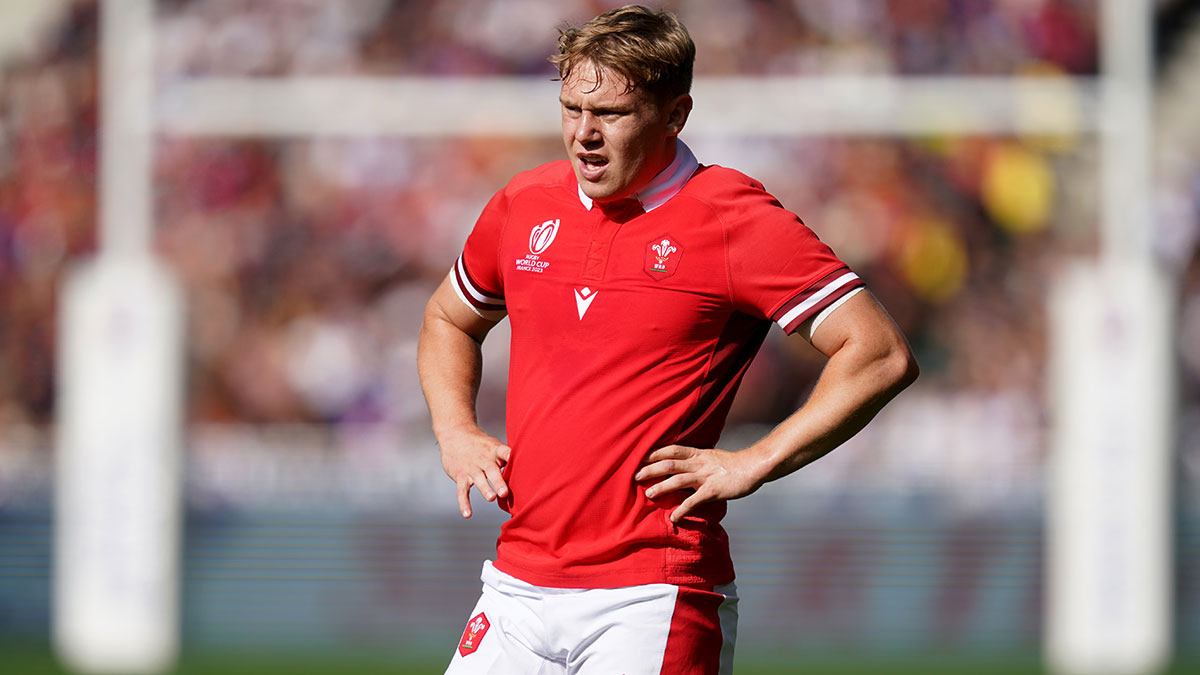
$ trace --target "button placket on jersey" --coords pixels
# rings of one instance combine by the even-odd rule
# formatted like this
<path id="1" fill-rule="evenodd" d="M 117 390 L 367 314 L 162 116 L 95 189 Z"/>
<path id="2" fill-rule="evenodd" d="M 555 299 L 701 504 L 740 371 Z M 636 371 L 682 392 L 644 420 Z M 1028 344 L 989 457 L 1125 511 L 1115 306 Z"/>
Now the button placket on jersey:
<path id="1" fill-rule="evenodd" d="M 624 223 L 631 219 L 641 212 L 639 205 L 614 213 L 612 219 L 599 208 L 594 209 L 597 218 L 584 263 L 581 281 L 588 282 L 598 282 L 603 281 L 611 251 L 613 241 Z"/>

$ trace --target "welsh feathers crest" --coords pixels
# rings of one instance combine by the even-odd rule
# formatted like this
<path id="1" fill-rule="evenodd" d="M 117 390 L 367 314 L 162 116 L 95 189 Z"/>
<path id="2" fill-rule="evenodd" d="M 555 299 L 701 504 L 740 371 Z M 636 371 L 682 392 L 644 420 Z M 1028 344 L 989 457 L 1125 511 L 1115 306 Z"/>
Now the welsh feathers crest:
<path id="1" fill-rule="evenodd" d="M 669 277 L 675 274 L 683 254 L 683 245 L 670 235 L 664 235 L 656 238 L 646 245 L 644 260 L 644 270 L 648 275 L 657 280 Z"/>

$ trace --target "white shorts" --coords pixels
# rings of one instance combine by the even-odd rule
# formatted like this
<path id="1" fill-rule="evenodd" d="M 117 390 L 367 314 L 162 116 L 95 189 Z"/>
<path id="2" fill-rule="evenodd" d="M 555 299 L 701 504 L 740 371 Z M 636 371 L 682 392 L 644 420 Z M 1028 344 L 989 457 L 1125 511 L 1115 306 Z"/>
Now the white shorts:
<path id="1" fill-rule="evenodd" d="M 732 672 L 738 600 L 734 583 L 707 590 L 695 587 L 655 584 L 609 589 L 568 589 L 533 586 L 495 569 L 490 561 L 483 564 L 483 594 L 470 616 L 446 675 L 726 675 Z"/>

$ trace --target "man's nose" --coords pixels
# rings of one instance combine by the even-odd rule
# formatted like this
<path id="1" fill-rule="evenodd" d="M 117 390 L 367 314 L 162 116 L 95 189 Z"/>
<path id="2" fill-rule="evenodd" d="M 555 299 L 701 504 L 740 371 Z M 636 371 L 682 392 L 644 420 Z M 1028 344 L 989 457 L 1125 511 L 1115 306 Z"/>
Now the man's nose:
<path id="1" fill-rule="evenodd" d="M 575 130 L 575 137 L 578 142 L 583 143 L 594 142 L 600 139 L 600 133 L 598 119 L 592 114 L 585 111 L 579 118 Z"/>

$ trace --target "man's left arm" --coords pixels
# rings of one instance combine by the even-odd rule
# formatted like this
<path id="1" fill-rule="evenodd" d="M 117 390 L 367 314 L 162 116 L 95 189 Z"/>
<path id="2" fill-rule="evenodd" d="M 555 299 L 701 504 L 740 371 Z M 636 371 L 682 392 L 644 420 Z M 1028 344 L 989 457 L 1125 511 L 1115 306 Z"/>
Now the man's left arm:
<path id="1" fill-rule="evenodd" d="M 699 504 L 714 500 L 736 499 L 755 492 L 764 483 L 781 478 L 822 457 L 857 433 L 893 398 L 916 379 L 919 369 L 907 342 L 893 321 L 869 292 L 859 292 L 835 310 L 814 331 L 811 343 L 829 359 L 811 394 L 803 406 L 755 444 L 739 452 L 674 445 L 654 450 L 634 478 L 639 481 L 664 480 L 646 489 L 651 499 L 682 488 L 694 490 L 670 516 L 676 523 Z"/>

